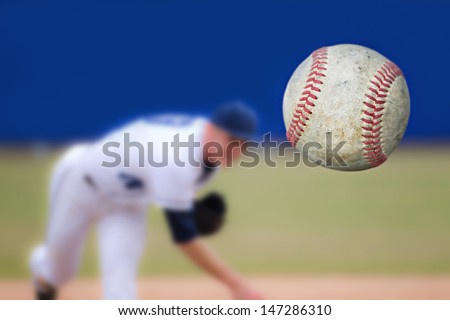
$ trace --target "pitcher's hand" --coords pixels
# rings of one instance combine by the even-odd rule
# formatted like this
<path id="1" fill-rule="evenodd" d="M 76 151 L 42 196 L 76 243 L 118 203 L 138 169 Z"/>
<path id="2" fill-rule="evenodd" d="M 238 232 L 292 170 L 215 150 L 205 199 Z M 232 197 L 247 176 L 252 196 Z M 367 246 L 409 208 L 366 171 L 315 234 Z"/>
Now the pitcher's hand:
<path id="1" fill-rule="evenodd" d="M 259 292 L 249 285 L 245 283 L 241 283 L 237 285 L 231 288 L 230 288 L 232 292 L 233 298 L 237 300 L 264 300 L 263 296 Z"/>

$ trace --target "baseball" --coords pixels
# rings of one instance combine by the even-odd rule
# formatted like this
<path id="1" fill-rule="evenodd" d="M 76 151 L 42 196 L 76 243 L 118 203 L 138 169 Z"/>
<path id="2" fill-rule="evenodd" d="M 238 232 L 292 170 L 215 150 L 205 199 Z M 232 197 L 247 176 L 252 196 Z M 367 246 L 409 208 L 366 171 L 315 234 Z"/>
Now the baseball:
<path id="1" fill-rule="evenodd" d="M 403 74 L 399 67 L 379 53 L 364 46 L 345 44 L 317 49 L 299 65 L 288 82 L 283 101 L 283 113 L 288 139 L 296 148 L 302 151 L 308 147 L 308 156 L 310 160 L 329 168 L 348 171 L 355 171 L 369 169 L 381 165 L 393 151 L 403 137 L 409 117 L 410 103 L 408 88 Z M 333 152 L 337 153 L 340 157 L 334 157 Z M 339 146 L 339 150 L 329 151 Z"/>

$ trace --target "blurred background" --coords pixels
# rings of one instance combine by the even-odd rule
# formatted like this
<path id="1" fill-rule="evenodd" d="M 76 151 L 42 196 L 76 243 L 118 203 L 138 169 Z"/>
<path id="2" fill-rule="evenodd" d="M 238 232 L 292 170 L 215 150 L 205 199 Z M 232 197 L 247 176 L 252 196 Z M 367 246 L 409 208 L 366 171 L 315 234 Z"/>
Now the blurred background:
<path id="1" fill-rule="evenodd" d="M 375 49 L 396 63 L 404 72 L 411 94 L 411 115 L 405 137 L 398 150 L 381 168 L 359 173 L 343 173 L 320 168 L 235 169 L 220 175 L 209 188 L 226 192 L 231 203 L 232 213 L 226 231 L 210 242 L 229 261 L 246 274 L 268 276 L 347 274 L 358 275 L 450 275 L 450 207 L 448 199 L 450 188 L 450 105 L 448 97 L 450 65 L 445 60 L 450 48 L 450 2 L 442 0 L 340 1 L 191 1 L 4 1 L 0 2 L 0 278 L 22 280 L 28 277 L 27 260 L 32 246 L 42 240 L 45 230 L 47 203 L 47 185 L 51 168 L 64 146 L 76 141 L 96 138 L 114 127 L 142 115 L 166 112 L 205 114 L 225 100 L 242 99 L 257 109 L 261 120 L 260 134 L 270 131 L 283 140 L 282 98 L 288 79 L 299 63 L 318 47 L 342 43 L 355 43 Z M 143 276 L 190 276 L 200 274 L 172 247 L 162 215 L 152 208 L 148 246 L 140 271 Z M 81 269 L 81 276 L 96 276 L 97 270 L 95 235 L 91 235 Z"/>

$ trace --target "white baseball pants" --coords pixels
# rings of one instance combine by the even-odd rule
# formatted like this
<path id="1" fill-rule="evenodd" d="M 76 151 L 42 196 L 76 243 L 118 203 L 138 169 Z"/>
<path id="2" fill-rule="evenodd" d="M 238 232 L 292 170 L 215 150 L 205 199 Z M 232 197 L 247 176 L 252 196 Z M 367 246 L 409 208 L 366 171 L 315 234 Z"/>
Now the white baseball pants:
<path id="1" fill-rule="evenodd" d="M 77 271 L 83 249 L 84 241 L 89 229 L 94 224 L 97 228 L 104 299 L 136 299 L 136 277 L 138 264 L 144 248 L 147 224 L 146 220 L 147 214 L 146 206 L 138 205 L 130 206 L 114 204 L 97 193 L 95 189 L 87 183 L 81 165 L 87 146 L 77 145 L 69 150 L 57 165 L 53 174 L 50 191 L 50 212 L 45 243 L 35 249 L 32 255 L 30 264 L 34 279 L 41 279 L 58 288 L 74 277 Z"/>

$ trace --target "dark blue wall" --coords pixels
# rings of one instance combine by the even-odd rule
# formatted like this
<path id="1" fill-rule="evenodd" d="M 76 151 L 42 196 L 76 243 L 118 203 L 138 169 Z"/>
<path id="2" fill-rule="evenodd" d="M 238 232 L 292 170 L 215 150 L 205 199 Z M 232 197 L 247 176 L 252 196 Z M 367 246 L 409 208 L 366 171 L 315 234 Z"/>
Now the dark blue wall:
<path id="1" fill-rule="evenodd" d="M 450 102 L 449 95 L 450 3 L 446 1 L 416 1 L 412 0 L 380 1 L 249 1 L 90 1 L 86 3 L 61 1 L 4 1 L 0 2 L 0 141 L 23 141 L 38 140 L 61 141 L 95 136 L 117 124 L 140 114 L 172 110 L 206 112 L 217 103 L 228 99 L 241 98 L 258 108 L 264 125 L 261 130 L 284 134 L 281 110 L 282 96 L 287 80 L 297 65 L 313 50 L 321 46 L 342 43 L 362 44 L 377 50 L 398 64 L 405 73 L 411 93 L 412 111 L 406 138 L 450 138 Z"/>

